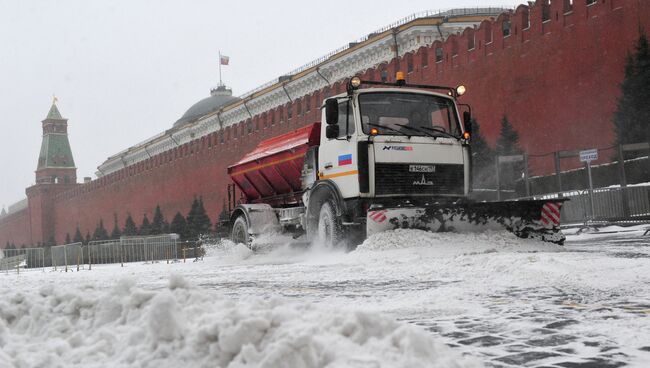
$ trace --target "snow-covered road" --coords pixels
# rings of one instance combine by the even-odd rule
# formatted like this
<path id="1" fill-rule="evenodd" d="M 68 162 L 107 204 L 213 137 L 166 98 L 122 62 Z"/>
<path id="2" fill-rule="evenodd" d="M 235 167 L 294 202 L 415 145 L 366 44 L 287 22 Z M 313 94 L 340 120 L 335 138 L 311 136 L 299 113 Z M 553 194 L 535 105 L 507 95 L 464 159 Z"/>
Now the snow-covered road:
<path id="1" fill-rule="evenodd" d="M 323 250 L 317 247 L 307 250 L 284 246 L 254 254 L 241 246 L 222 244 L 213 247 L 203 261 L 187 263 L 93 267 L 92 271 L 63 273 L 50 271 L 0 275 L 0 308 L 11 306 L 7 301 L 19 295 L 42 294 L 51 288 L 65 297 L 65 291 L 74 296 L 85 291 L 91 293 L 117 294 L 115 283 L 122 278 L 134 279 L 138 288 L 159 294 L 169 292 L 170 274 L 180 275 L 197 295 L 196 306 L 214 299 L 215 307 L 232 300 L 246 308 L 252 314 L 250 303 L 278 303 L 307 309 L 302 313 L 305 326 L 322 326 L 318 336 L 329 336 L 326 329 L 338 315 L 350 316 L 359 311 L 379 325 L 386 326 L 392 319 L 418 326 L 435 340 L 426 350 L 431 350 L 435 341 L 445 343 L 458 353 L 477 358 L 487 366 L 579 367 L 650 366 L 650 239 L 638 230 L 622 233 L 570 236 L 565 246 L 521 240 L 507 233 L 457 234 L 433 234 L 416 231 L 398 231 L 381 234 L 368 240 L 354 252 L 346 253 Z M 368 347 L 364 339 L 362 352 L 347 347 L 340 350 L 351 352 L 339 366 L 414 366 L 416 359 L 425 366 L 435 358 L 415 354 L 413 346 L 391 343 L 402 347 L 383 356 L 376 351 L 388 351 L 389 344 Z M 5 312 L 5 327 L 0 323 L 0 347 L 4 343 L 8 361 L 16 362 L 14 357 L 20 355 L 20 345 L 6 342 L 32 333 L 9 321 Z M 389 337 L 396 341 L 412 341 L 395 337 L 397 325 L 372 335 L 379 340 Z M 436 357 L 457 357 L 438 346 Z M 193 350 L 185 361 L 203 362 L 192 357 L 200 354 Z M 408 363 L 395 357 L 400 354 L 410 355 Z M 61 357 L 74 348 L 74 343 L 65 342 L 73 348 L 62 349 Z M 201 327 L 197 319 L 181 323 Z M 173 329 L 162 333 L 174 335 L 184 333 Z M 207 311 L 198 307 L 194 313 L 207 315 Z M 256 309 L 274 310 L 274 306 L 267 305 Z M 473 366 L 471 360 L 458 365 Z M 102 356 L 109 360 L 110 352 Z"/>

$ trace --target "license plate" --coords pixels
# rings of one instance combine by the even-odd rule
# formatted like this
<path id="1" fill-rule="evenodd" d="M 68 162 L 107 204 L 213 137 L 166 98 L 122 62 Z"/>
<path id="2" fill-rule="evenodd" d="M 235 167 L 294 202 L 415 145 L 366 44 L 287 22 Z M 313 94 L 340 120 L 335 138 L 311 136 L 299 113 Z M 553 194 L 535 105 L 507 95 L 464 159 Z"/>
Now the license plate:
<path id="1" fill-rule="evenodd" d="M 435 166 L 431 165 L 409 165 L 409 172 L 426 173 L 430 173 L 435 172 Z"/>

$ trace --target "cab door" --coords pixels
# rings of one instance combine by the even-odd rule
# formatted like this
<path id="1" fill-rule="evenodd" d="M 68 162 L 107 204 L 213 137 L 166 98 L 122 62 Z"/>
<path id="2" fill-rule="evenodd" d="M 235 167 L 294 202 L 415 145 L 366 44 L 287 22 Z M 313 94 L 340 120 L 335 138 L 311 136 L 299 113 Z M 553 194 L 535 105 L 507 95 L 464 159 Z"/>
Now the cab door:
<path id="1" fill-rule="evenodd" d="M 336 184 L 344 198 L 355 197 L 359 195 L 358 167 L 356 125 L 353 102 L 349 99 L 339 101 L 339 114 L 338 121 L 339 133 L 337 137 L 328 139 L 326 136 L 326 130 L 327 124 L 321 124 L 321 145 L 319 149 L 319 180 L 331 180 Z M 323 121 L 326 121 L 325 116 L 325 112 L 323 109 Z"/>

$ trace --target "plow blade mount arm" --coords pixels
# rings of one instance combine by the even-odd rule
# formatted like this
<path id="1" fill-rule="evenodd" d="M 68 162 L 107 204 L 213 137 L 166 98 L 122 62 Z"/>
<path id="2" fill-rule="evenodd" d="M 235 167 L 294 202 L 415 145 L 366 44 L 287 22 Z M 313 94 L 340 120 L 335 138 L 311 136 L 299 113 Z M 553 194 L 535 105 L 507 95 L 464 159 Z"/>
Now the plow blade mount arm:
<path id="1" fill-rule="evenodd" d="M 522 238 L 532 238 L 563 245 L 565 238 L 560 229 L 560 213 L 563 202 L 567 199 L 554 199 L 552 200 L 527 200 L 488 202 L 459 202 L 440 204 L 429 204 L 421 206 L 405 206 L 393 207 L 373 206 L 367 211 L 367 236 L 380 232 L 400 228 L 418 229 L 435 232 L 470 232 L 505 229 Z"/>

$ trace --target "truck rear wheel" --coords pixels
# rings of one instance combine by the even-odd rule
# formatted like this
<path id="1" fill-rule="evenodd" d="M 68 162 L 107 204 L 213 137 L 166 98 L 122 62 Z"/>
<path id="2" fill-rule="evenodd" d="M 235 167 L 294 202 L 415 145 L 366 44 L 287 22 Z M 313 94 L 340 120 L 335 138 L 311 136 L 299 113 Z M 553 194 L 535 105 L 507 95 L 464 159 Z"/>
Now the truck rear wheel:
<path id="1" fill-rule="evenodd" d="M 339 217 L 337 217 L 334 207 L 330 201 L 325 201 L 322 206 L 319 213 L 318 226 L 318 236 L 319 240 L 329 247 L 337 247 L 344 239 L 344 231 Z"/>
<path id="2" fill-rule="evenodd" d="M 244 215 L 240 214 L 236 219 L 233 224 L 231 235 L 231 240 L 235 243 L 241 243 L 249 247 L 250 238 L 248 230 L 249 229 L 249 225 Z"/>

